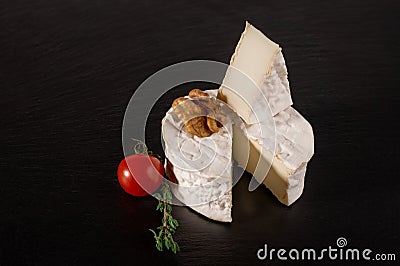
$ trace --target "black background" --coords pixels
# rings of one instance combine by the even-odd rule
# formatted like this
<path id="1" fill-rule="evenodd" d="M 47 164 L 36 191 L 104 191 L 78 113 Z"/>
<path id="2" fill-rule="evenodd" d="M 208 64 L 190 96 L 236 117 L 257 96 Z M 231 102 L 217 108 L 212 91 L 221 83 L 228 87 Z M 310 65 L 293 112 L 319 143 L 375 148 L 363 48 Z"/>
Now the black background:
<path id="1" fill-rule="evenodd" d="M 189 264 L 266 264 L 257 259 L 255 252 L 266 243 L 273 248 L 322 248 L 336 245 L 337 237 L 346 237 L 349 247 L 371 249 L 376 253 L 395 253 L 400 261 L 399 209 L 400 205 L 398 112 L 400 75 L 399 6 L 397 1 L 335 1 L 329 4 L 318 1 L 140 1 L 117 0 L 111 1 L 54 0 L 20 1 L 0 2 L 0 116 L 1 120 L 0 189 L 0 265 L 136 265 L 140 262 Z M 210 59 L 228 63 L 243 29 L 245 20 L 249 21 L 282 46 L 288 67 L 294 105 L 313 125 L 315 136 L 315 154 L 308 167 L 304 195 L 291 207 L 282 206 L 265 187 L 251 193 L 247 191 L 249 176 L 245 175 L 234 189 L 233 224 L 213 223 L 184 207 L 174 207 L 174 214 L 181 224 L 176 236 L 182 250 L 178 255 L 157 252 L 149 229 L 158 226 L 161 218 L 155 210 L 156 201 L 152 198 L 135 198 L 124 193 L 116 180 L 116 168 L 123 155 L 121 141 L 121 128 L 125 108 L 135 89 L 151 74 L 171 64 L 192 59 Z M 147 140 L 151 150 L 160 151 L 160 120 L 174 96 L 173 92 L 159 102 L 148 126 L 155 131 Z M 267 265 L 285 264 L 275 260 Z M 325 262 L 343 265 L 345 261 Z"/>

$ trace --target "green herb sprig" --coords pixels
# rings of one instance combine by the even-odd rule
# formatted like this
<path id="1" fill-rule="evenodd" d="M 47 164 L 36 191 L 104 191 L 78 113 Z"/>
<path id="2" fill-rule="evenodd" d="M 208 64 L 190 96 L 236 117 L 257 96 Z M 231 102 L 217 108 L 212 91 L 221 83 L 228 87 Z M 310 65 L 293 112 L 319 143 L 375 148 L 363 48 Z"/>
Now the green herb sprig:
<path id="1" fill-rule="evenodd" d="M 169 185 L 165 182 L 161 188 L 162 198 L 160 194 L 154 194 L 159 199 L 158 204 L 156 210 L 163 213 L 162 221 L 162 225 L 156 228 L 159 230 L 157 234 L 153 229 L 149 229 L 153 234 L 156 242 L 156 246 L 157 250 L 162 251 L 165 249 L 170 250 L 176 254 L 180 249 L 178 243 L 173 240 L 173 235 L 179 224 L 177 220 L 173 218 L 172 213 L 172 205 L 171 207 L 172 195 Z"/>
<path id="2" fill-rule="evenodd" d="M 157 250 L 162 251 L 165 249 L 170 250 L 176 254 L 180 249 L 178 244 L 174 241 L 173 236 L 176 230 L 179 225 L 178 221 L 172 217 L 172 208 L 171 204 L 172 200 L 172 194 L 170 188 L 168 184 L 164 182 L 161 187 L 160 191 L 162 196 L 158 193 L 153 195 L 158 199 L 158 204 L 156 210 L 163 213 L 162 221 L 162 225 L 156 228 L 159 230 L 158 235 L 153 229 L 149 229 L 153 234 L 156 242 L 156 246 Z M 156 154 L 149 150 L 144 142 L 138 139 L 132 138 L 136 143 L 133 148 L 134 150 L 134 154 L 147 154 L 155 157 L 162 162 L 164 161 L 160 155 Z"/>

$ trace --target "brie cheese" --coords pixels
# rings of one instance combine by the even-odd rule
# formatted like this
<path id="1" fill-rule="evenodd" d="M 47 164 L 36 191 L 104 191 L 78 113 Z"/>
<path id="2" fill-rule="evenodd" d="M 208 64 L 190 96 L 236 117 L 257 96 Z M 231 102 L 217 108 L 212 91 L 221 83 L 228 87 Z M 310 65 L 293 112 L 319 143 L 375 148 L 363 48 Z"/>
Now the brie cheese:
<path id="1" fill-rule="evenodd" d="M 218 90 L 207 91 L 211 97 L 217 97 L 228 105 L 222 113 L 228 120 L 218 132 L 204 138 L 190 135 L 183 130 L 183 123 L 175 114 L 171 107 L 162 121 L 162 135 L 165 145 L 165 154 L 173 166 L 173 171 L 180 185 L 172 187 L 174 195 L 184 204 L 201 214 L 214 220 L 225 222 L 232 221 L 231 213 L 232 201 L 232 161 L 236 160 L 240 166 L 252 174 L 258 183 L 263 183 L 284 205 L 290 205 L 302 195 L 307 164 L 314 152 L 314 140 L 312 126 L 293 108 L 288 79 L 288 74 L 281 48 L 265 36 L 248 22 L 232 57 L 222 85 Z"/>
<path id="2" fill-rule="evenodd" d="M 280 201 L 286 205 L 290 205 L 299 198 L 303 190 L 306 167 L 314 152 L 313 132 L 310 125 L 295 109 L 291 107 L 292 103 L 287 75 L 287 71 L 281 50 L 278 45 L 271 41 L 253 26 L 246 22 L 246 27 L 239 41 L 222 85 L 219 90 L 218 96 L 234 109 L 246 123 L 246 128 L 234 127 L 233 142 L 233 157 L 243 167 L 255 177 L 258 182 L 265 184 Z"/>

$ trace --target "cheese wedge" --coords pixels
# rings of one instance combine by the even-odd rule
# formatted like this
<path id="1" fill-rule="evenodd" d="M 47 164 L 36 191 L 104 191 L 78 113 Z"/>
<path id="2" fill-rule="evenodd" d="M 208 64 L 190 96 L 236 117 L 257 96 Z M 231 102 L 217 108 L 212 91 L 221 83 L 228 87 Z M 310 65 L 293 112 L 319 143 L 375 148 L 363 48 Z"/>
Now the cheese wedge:
<path id="1" fill-rule="evenodd" d="M 314 152 L 314 141 L 312 127 L 296 110 L 291 107 L 292 103 L 287 75 L 287 70 L 281 49 L 253 26 L 246 22 L 246 26 L 233 55 L 226 75 L 218 93 L 218 98 L 224 101 L 233 108 L 246 123 L 246 128 L 234 127 L 233 142 L 233 157 L 243 167 L 254 176 L 256 180 L 269 188 L 279 201 L 286 205 L 290 205 L 301 196 L 304 186 L 304 180 L 307 163 L 311 158 Z M 275 132 L 270 130 L 275 126 Z"/>
<path id="2" fill-rule="evenodd" d="M 292 104 L 287 74 L 287 70 L 281 50 L 278 45 L 270 40 L 254 27 L 247 22 L 246 23 L 245 29 L 230 60 L 230 64 L 219 92 L 218 98 L 226 101 L 243 119 L 247 123 L 256 123 L 251 118 L 254 113 L 253 106 L 259 104 L 264 97 L 268 101 L 271 113 L 275 115 Z"/>

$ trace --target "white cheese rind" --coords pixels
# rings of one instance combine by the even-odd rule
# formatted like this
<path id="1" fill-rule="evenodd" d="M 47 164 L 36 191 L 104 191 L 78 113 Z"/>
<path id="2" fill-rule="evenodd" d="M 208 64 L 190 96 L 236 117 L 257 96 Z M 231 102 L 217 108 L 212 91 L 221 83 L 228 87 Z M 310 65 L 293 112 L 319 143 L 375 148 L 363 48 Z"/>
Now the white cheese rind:
<path id="1" fill-rule="evenodd" d="M 165 146 L 165 155 L 174 167 L 173 171 L 179 183 L 178 187 L 173 185 L 172 190 L 177 199 L 199 213 L 213 220 L 224 222 L 231 222 L 232 192 L 232 125 L 229 118 L 218 133 L 214 133 L 210 137 L 200 138 L 196 136 L 192 136 L 181 130 L 183 123 L 174 113 L 171 108 L 167 113 L 162 122 L 162 135 Z M 215 95 L 217 91 L 208 91 L 211 95 Z"/>
<path id="2" fill-rule="evenodd" d="M 271 151 L 275 151 L 274 155 L 285 161 L 285 164 L 291 169 L 297 169 L 304 162 L 308 162 L 311 158 L 314 152 L 313 130 L 311 126 L 305 118 L 293 108 L 289 107 L 273 117 L 275 132 L 268 130 L 265 134 L 260 132 L 260 124 L 256 124 L 248 125 L 245 130 L 248 137 L 256 141 L 265 148 Z M 263 129 L 267 128 L 267 126 L 263 124 Z"/>
<path id="3" fill-rule="evenodd" d="M 179 185 L 172 191 L 178 200 L 199 213 L 213 220 L 224 222 L 231 222 L 232 220 L 231 212 L 232 204 L 232 194 L 231 185 L 232 187 L 231 177 L 211 176 L 198 175 L 197 173 L 190 173 L 178 168 L 174 167 L 174 173 L 179 183 Z M 198 183 L 195 185 L 187 185 L 188 181 L 193 184 Z M 198 202 L 204 202 L 199 204 Z"/>
<path id="4" fill-rule="evenodd" d="M 234 159 L 257 179 L 257 181 L 266 185 L 279 200 L 281 202 L 286 205 L 290 205 L 294 202 L 301 196 L 304 186 L 304 181 L 307 163 L 313 155 L 314 149 L 313 132 L 309 123 L 293 108 L 289 107 L 274 117 L 276 128 L 276 148 L 274 154 L 270 147 L 274 144 L 273 139 L 269 138 L 260 139 L 258 134 L 253 134 L 257 131 L 250 131 L 257 126 L 253 125 L 246 129 L 234 127 L 233 154 Z"/>
<path id="5" fill-rule="evenodd" d="M 260 85 L 260 89 L 267 99 L 273 116 L 277 114 L 281 111 L 292 105 L 292 101 L 290 91 L 288 78 L 288 74 L 284 58 L 281 49 L 276 55 L 274 59 L 272 67 L 269 74 L 265 75 L 262 84 Z"/>
<path id="6" fill-rule="evenodd" d="M 276 129 L 276 144 L 277 144 L 275 152 L 277 157 L 284 161 L 288 168 L 295 169 L 299 168 L 304 163 L 310 160 L 314 153 L 314 139 L 312 127 L 306 119 L 292 107 L 290 107 L 285 110 L 277 114 L 274 118 Z"/>

